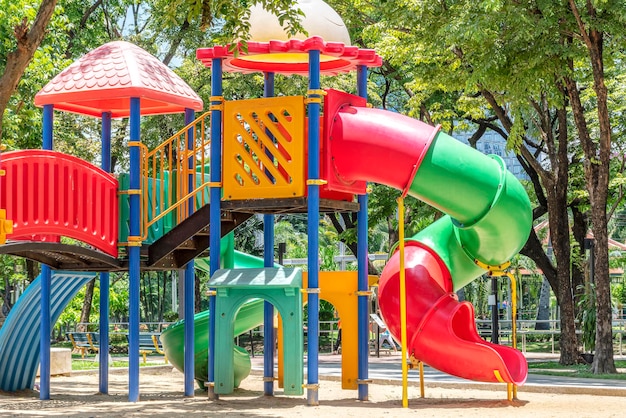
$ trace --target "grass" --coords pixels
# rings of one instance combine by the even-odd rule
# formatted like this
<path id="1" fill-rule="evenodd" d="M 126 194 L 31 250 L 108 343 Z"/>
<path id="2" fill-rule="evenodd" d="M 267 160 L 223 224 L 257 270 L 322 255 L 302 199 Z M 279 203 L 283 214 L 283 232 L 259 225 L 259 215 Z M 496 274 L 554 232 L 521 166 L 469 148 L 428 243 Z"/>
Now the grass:
<path id="1" fill-rule="evenodd" d="M 552 353 L 552 343 L 549 339 L 545 339 L 531 341 L 530 339 L 527 339 L 525 349 L 526 352 L 535 353 Z M 499 344 L 511 347 L 512 346 L 511 341 L 506 338 L 502 338 Z M 559 352 L 559 340 L 555 338 L 554 345 L 554 352 L 557 353 Z M 620 353 L 620 348 L 618 343 L 614 342 L 614 353 Z M 522 343 L 519 338 L 517 344 L 517 349 L 521 351 L 522 349 Z M 626 346 L 626 337 L 623 344 L 623 347 Z"/>
<path id="2" fill-rule="evenodd" d="M 590 365 L 582 364 L 571 365 L 565 366 L 561 365 L 556 361 L 530 361 L 528 365 L 530 373 L 536 374 L 558 376 L 566 377 L 585 378 L 603 379 L 626 380 L 626 373 L 610 374 L 594 374 L 589 370 L 591 369 Z M 622 369 L 626 368 L 626 360 L 615 360 L 615 368 Z"/>
<path id="3" fill-rule="evenodd" d="M 83 359 L 80 355 L 76 355 L 72 354 L 72 371 L 89 370 L 98 369 L 99 365 L 97 360 L 97 356 L 87 356 Z M 129 361 L 121 361 L 117 360 L 113 356 L 113 362 L 109 363 L 109 367 L 116 368 L 129 368 Z M 140 367 L 161 365 L 160 363 L 156 363 L 150 362 L 148 357 L 148 361 L 145 365 L 140 358 L 139 365 Z"/>
<path id="4" fill-rule="evenodd" d="M 552 348 L 552 342 L 548 340 L 549 341 L 535 341 L 531 342 L 527 341 L 526 344 L 526 351 L 533 353 L 542 353 L 551 352 Z M 559 342 L 555 340 L 554 346 L 556 351 L 560 347 L 558 346 Z M 518 341 L 517 348 L 521 350 L 522 343 Z"/>

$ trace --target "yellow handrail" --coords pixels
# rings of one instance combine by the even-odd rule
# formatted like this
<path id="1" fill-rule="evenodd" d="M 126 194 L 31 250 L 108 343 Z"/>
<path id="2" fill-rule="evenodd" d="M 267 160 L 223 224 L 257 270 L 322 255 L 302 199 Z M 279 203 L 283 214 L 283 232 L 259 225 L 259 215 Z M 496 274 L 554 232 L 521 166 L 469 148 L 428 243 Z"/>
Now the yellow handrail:
<path id="1" fill-rule="evenodd" d="M 406 281 L 405 264 L 404 221 L 405 210 L 403 197 L 397 198 L 398 206 L 399 251 L 400 259 L 399 279 L 400 281 L 400 309 L 401 331 L 402 370 L 402 408 L 408 408 L 408 367 L 406 362 L 407 356 L 407 321 L 406 317 L 407 313 L 406 298 Z"/>
<path id="2" fill-rule="evenodd" d="M 195 203 L 196 208 L 208 204 L 208 192 L 209 176 L 207 165 L 209 161 L 210 141 L 210 112 L 206 112 L 195 120 L 184 127 L 151 151 L 142 148 L 142 161 L 141 165 L 142 181 L 142 225 L 141 232 L 142 240 L 147 239 L 150 227 L 169 214 L 175 213 L 176 225 L 189 217 L 189 205 Z M 187 144 L 193 136 L 193 146 L 189 150 Z M 190 178 L 192 174 L 193 182 L 190 186 Z"/>

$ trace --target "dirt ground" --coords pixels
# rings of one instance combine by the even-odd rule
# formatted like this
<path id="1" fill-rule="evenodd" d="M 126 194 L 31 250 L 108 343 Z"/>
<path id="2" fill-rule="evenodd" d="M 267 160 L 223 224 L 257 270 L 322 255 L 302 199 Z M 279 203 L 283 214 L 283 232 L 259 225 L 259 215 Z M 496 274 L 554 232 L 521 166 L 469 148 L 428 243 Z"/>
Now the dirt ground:
<path id="1" fill-rule="evenodd" d="M 98 374 L 76 373 L 68 377 L 61 376 L 51 378 L 51 401 L 39 401 L 39 392 L 28 390 L 17 393 L 0 393 L 0 416 L 25 416 L 34 417 L 57 416 L 78 417 L 177 416 L 260 417 L 297 417 L 301 418 L 329 416 L 344 417 L 511 417 L 625 417 L 626 401 L 623 397 L 576 394 L 541 393 L 527 392 L 520 387 L 517 400 L 507 401 L 505 385 L 500 391 L 459 388 L 425 387 L 425 398 L 420 398 L 419 386 L 408 387 L 409 408 L 402 408 L 402 387 L 397 384 L 372 384 L 369 388 L 369 400 L 364 402 L 356 400 L 358 392 L 341 390 L 339 381 L 320 379 L 319 406 L 306 406 L 306 393 L 300 397 L 285 397 L 278 388 L 274 397 L 264 397 L 262 376 L 255 374 L 248 377 L 232 395 L 221 395 L 218 401 L 208 401 L 205 392 L 198 390 L 193 398 L 184 398 L 183 374 L 166 366 L 151 369 L 142 369 L 140 379 L 140 402 L 128 403 L 128 376 L 126 372 L 109 374 L 109 395 L 98 394 Z"/>

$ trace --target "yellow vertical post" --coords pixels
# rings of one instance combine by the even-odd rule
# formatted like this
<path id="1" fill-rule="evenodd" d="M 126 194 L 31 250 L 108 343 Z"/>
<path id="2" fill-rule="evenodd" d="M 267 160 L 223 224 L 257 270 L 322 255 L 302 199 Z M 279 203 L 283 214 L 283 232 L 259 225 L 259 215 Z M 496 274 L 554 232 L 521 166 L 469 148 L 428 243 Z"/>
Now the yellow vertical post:
<path id="1" fill-rule="evenodd" d="M 423 362 L 419 360 L 420 385 L 420 394 L 421 398 L 424 398 L 425 396 L 424 381 L 424 369 Z"/>
<path id="2" fill-rule="evenodd" d="M 0 209 L 0 244 L 4 244 L 6 241 L 6 235 L 13 233 L 13 222 L 6 219 L 6 209 Z M 0 151 L 5 151 L 5 146 L 0 143 Z M 0 170 L 0 177 L 6 174 L 5 170 Z"/>
<path id="3" fill-rule="evenodd" d="M 6 235 L 9 234 L 13 233 L 13 223 L 11 220 L 7 220 L 6 217 L 6 210 L 4 209 L 0 209 L 0 244 L 4 244 L 6 241 Z"/>
<path id="4" fill-rule="evenodd" d="M 400 265 L 400 307 L 401 329 L 402 363 L 402 404 L 403 408 L 408 408 L 408 376 L 407 353 L 407 342 L 406 299 L 406 277 L 404 267 L 405 263 L 404 226 L 404 199 L 401 197 L 397 198 L 399 214 L 399 243 Z"/>
<path id="5" fill-rule="evenodd" d="M 512 313 L 512 345 L 514 349 L 517 349 L 517 332 L 516 325 L 517 303 L 517 291 L 516 280 L 513 274 L 507 271 L 507 276 L 509 277 L 511 284 Z M 512 399 L 517 399 L 517 386 L 512 385 Z"/>

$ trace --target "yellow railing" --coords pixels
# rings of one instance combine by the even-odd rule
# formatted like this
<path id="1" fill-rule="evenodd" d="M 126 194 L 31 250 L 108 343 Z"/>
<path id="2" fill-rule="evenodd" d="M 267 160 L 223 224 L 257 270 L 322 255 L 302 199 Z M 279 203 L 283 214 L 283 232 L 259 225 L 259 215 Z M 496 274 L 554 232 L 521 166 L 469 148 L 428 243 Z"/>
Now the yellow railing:
<path id="1" fill-rule="evenodd" d="M 176 225 L 186 219 L 189 215 L 190 204 L 196 203 L 194 209 L 209 204 L 209 192 L 210 112 L 207 112 L 189 124 L 152 150 L 142 149 L 141 163 L 142 179 L 142 240 L 147 239 L 150 227 L 160 220 L 171 214 Z M 193 143 L 188 147 L 191 138 Z"/>

